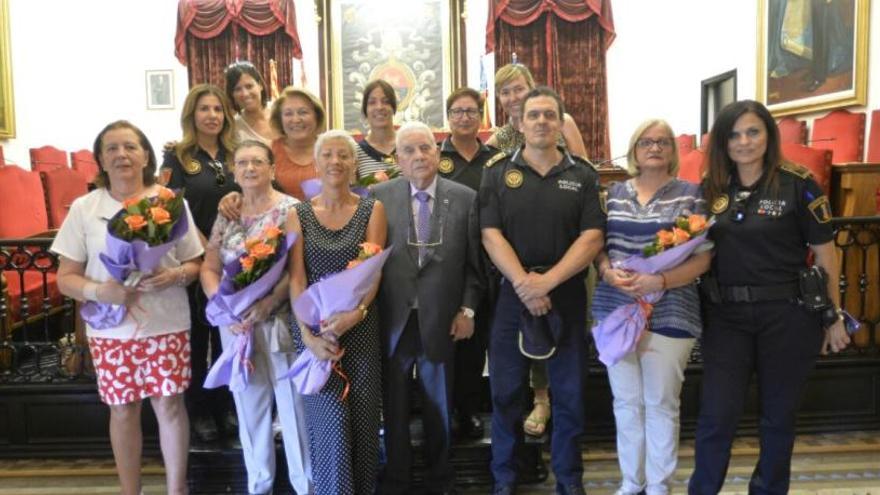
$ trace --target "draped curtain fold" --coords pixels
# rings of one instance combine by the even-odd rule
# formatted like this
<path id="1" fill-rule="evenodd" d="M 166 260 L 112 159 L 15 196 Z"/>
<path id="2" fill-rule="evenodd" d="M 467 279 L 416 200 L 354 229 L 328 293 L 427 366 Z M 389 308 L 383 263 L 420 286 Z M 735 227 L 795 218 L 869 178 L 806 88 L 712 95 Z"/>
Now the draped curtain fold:
<path id="1" fill-rule="evenodd" d="M 540 83 L 553 87 L 561 96 L 568 112 L 575 120 L 583 136 L 588 157 L 592 159 L 608 158 L 609 148 L 605 52 L 615 37 L 610 0 L 490 0 L 490 9 L 487 29 L 486 52 L 495 52 L 496 67 L 510 63 L 515 52 L 518 62 L 526 65 Z M 506 118 L 498 105 L 495 122 L 504 122 Z"/>
<path id="2" fill-rule="evenodd" d="M 302 58 L 302 51 L 296 24 L 294 0 L 180 0 L 178 8 L 178 20 L 175 41 L 175 54 L 180 62 L 189 67 L 189 85 L 207 82 L 224 87 L 224 67 L 237 60 L 248 60 L 256 66 L 268 84 L 270 58 L 276 61 L 280 87 L 288 86 L 292 81 L 292 58 Z"/>

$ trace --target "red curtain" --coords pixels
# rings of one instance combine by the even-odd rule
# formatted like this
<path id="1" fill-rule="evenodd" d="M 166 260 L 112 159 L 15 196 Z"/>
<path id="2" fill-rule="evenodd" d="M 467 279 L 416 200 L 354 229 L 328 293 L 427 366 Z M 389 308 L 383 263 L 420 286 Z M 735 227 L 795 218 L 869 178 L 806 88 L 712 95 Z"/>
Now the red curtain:
<path id="1" fill-rule="evenodd" d="M 595 159 L 608 158 L 609 149 L 605 52 L 615 37 L 610 0 L 490 0 L 486 45 L 487 52 L 495 51 L 496 68 L 512 62 L 512 54 L 516 53 L 518 62 L 527 66 L 538 81 L 556 89 L 563 99 L 568 113 L 574 118 L 583 136 L 588 157 Z M 495 122 L 504 122 L 506 118 L 498 105 Z"/>
<path id="2" fill-rule="evenodd" d="M 175 54 L 180 62 L 189 67 L 189 86 L 207 81 L 221 87 L 225 84 L 223 72 L 226 66 L 237 60 L 248 60 L 256 66 L 268 84 L 270 58 L 276 61 L 280 84 L 284 87 L 292 82 L 292 58 L 302 58 L 302 52 L 296 25 L 294 0 L 179 0 L 178 21 L 175 39 Z"/>

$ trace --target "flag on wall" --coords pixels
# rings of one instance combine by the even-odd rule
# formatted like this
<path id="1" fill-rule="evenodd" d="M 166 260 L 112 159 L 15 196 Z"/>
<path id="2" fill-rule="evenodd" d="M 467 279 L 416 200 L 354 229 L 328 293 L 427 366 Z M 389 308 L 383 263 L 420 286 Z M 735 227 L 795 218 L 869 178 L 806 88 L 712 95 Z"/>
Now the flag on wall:
<path id="1" fill-rule="evenodd" d="M 480 130 L 489 130 L 492 128 L 492 124 L 490 116 L 488 89 L 488 84 L 484 64 L 483 57 L 480 58 L 480 92 L 483 98 L 482 119 Z"/>

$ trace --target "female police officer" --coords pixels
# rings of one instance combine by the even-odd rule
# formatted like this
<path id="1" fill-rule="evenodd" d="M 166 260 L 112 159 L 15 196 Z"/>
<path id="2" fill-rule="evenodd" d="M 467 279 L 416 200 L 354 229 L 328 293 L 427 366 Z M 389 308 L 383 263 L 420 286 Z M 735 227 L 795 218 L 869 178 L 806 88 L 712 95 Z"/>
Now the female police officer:
<path id="1" fill-rule="evenodd" d="M 788 492 L 796 411 L 809 373 L 819 352 L 842 350 L 850 341 L 839 318 L 823 323 L 823 317 L 800 304 L 799 276 L 807 266 L 808 247 L 815 253 L 815 263 L 827 273 L 827 292 L 835 309 L 839 305 L 834 283 L 838 278 L 828 200 L 806 170 L 784 161 L 780 153 L 778 131 L 771 115 L 762 104 L 752 101 L 742 101 L 729 105 L 719 114 L 711 132 L 708 171 L 703 192 L 717 221 L 709 233 L 715 244 L 715 253 L 707 283 L 706 326 L 702 343 L 704 370 L 701 405 L 696 436 L 696 465 L 689 487 L 689 494 L 716 494 L 722 488 L 729 460 L 731 446 L 753 369 L 757 374 L 760 407 L 760 455 L 750 482 L 749 493 L 784 493 Z"/>

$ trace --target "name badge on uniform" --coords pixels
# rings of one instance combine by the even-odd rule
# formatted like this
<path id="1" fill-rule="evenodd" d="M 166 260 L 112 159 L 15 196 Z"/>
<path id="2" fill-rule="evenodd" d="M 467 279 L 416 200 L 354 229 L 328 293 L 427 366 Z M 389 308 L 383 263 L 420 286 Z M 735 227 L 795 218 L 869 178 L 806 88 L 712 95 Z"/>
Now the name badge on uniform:
<path id="1" fill-rule="evenodd" d="M 451 173 L 454 169 L 454 165 L 452 159 L 446 157 L 442 157 L 439 162 L 438 169 L 440 173 L 447 174 Z"/>
<path id="2" fill-rule="evenodd" d="M 823 195 L 808 204 L 808 208 L 818 223 L 826 223 L 830 222 L 832 217 L 830 205 L 827 196 Z"/>
<path id="3" fill-rule="evenodd" d="M 766 216 L 779 217 L 783 214 L 786 204 L 786 200 L 761 199 L 758 204 L 757 214 Z"/>
<path id="4" fill-rule="evenodd" d="M 716 198 L 711 207 L 711 211 L 715 214 L 719 214 L 723 212 L 728 208 L 729 204 L 729 199 L 727 195 L 722 195 Z"/>
<path id="5" fill-rule="evenodd" d="M 569 180 L 563 179 L 557 180 L 557 184 L 560 190 L 566 190 L 575 192 L 579 192 L 582 186 L 580 182 Z"/>
<path id="6" fill-rule="evenodd" d="M 190 175 L 195 175 L 201 172 L 202 168 L 201 164 L 198 160 L 194 159 L 190 159 L 190 160 L 183 164 L 183 168 L 186 173 Z"/>
<path id="7" fill-rule="evenodd" d="M 514 169 L 515 170 L 509 170 L 505 175 L 505 184 L 510 188 L 518 188 L 522 186 L 524 179 L 522 172 Z"/>

